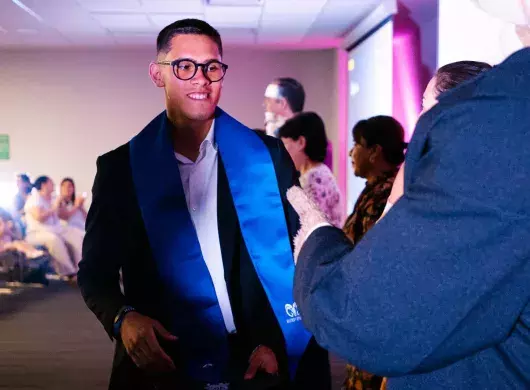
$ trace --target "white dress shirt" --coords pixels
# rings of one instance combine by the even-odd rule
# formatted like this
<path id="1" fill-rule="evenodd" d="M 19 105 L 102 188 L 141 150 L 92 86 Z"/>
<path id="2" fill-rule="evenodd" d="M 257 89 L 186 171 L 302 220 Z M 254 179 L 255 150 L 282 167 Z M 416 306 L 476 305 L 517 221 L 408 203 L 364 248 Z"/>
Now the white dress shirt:
<path id="1" fill-rule="evenodd" d="M 206 138 L 201 144 L 198 159 L 194 162 L 180 154 L 175 153 L 178 162 L 180 175 L 187 203 L 188 209 L 196 231 L 204 260 L 211 276 L 226 328 L 230 334 L 236 331 L 226 283 L 224 276 L 224 267 L 220 243 L 217 216 L 218 166 L 218 152 L 214 137 L 214 123 L 211 128 Z"/>

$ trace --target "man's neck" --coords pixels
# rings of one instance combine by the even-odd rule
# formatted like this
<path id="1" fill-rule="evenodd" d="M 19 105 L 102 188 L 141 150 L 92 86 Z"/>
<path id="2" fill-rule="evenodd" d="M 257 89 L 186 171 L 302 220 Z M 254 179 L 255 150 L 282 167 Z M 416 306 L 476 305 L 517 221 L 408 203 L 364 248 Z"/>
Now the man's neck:
<path id="1" fill-rule="evenodd" d="M 213 120 L 213 118 L 203 121 L 185 122 L 169 118 L 169 120 L 172 125 L 172 138 L 174 151 L 193 161 L 196 161 L 199 155 L 201 145 L 209 133 Z"/>

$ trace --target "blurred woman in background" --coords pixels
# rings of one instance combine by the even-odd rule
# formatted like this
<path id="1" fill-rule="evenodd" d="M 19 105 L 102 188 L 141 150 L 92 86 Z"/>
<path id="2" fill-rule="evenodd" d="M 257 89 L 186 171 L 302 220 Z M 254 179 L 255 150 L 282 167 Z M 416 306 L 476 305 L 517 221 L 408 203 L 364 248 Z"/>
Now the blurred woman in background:
<path id="1" fill-rule="evenodd" d="M 15 196 L 13 206 L 13 216 L 16 218 L 22 218 L 24 214 L 24 208 L 26 201 L 29 196 L 31 192 L 32 186 L 29 175 L 22 173 L 16 175 L 16 182 L 18 190 Z"/>
<path id="2" fill-rule="evenodd" d="M 324 163 L 326 158 L 328 142 L 323 121 L 316 113 L 309 112 L 299 114 L 288 120 L 279 130 L 279 135 L 294 163 L 295 167 L 300 173 L 300 185 L 312 200 L 319 208 L 331 224 L 337 227 L 341 227 L 344 219 L 340 192 L 334 176 L 330 169 Z"/>
<path id="3" fill-rule="evenodd" d="M 48 176 L 42 176 L 36 179 L 33 192 L 26 202 L 25 208 L 27 227 L 27 235 L 26 240 L 33 245 L 40 245 L 45 246 L 53 259 L 54 267 L 58 275 L 63 276 L 71 280 L 75 280 L 81 256 L 82 242 L 84 237 L 84 231 L 73 227 L 61 225 L 58 213 L 61 206 L 61 196 L 53 200 L 54 188 L 54 183 Z"/>
<path id="4" fill-rule="evenodd" d="M 59 210 L 59 217 L 68 223 L 68 225 L 79 229 L 83 231 L 85 230 L 85 225 L 87 213 L 84 207 L 84 203 L 86 198 L 85 194 L 78 196 L 76 194 L 76 188 L 73 179 L 69 178 L 64 178 L 61 183 L 60 188 L 60 194 L 61 202 Z"/>

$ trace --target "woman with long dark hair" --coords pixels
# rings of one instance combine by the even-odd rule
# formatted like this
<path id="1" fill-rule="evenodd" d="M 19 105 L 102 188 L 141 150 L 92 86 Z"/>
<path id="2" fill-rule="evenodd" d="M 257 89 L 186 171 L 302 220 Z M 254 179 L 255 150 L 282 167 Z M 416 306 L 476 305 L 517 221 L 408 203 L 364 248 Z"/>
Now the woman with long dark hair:
<path id="1" fill-rule="evenodd" d="M 87 213 L 84 207 L 84 202 L 86 198 L 85 194 L 80 196 L 76 194 L 76 188 L 73 179 L 69 178 L 65 178 L 61 181 L 60 188 L 60 199 L 59 217 L 68 223 L 68 225 L 84 231 Z"/>

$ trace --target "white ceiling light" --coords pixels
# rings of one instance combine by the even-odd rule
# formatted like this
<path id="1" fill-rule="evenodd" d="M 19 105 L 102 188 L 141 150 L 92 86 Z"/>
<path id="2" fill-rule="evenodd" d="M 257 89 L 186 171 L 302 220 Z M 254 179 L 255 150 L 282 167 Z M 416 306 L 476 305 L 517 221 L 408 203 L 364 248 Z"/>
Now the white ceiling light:
<path id="1" fill-rule="evenodd" d="M 13 3 L 27 13 L 36 19 L 40 22 L 43 23 L 44 21 L 42 17 L 34 11 L 28 7 L 20 0 L 12 0 Z"/>

